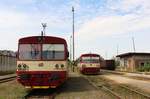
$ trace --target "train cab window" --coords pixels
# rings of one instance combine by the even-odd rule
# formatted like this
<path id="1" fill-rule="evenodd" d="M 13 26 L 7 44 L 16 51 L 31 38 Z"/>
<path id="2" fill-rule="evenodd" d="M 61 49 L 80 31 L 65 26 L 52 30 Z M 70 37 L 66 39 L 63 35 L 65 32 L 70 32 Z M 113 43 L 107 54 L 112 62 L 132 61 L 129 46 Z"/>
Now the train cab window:
<path id="1" fill-rule="evenodd" d="M 41 57 L 41 45 L 39 44 L 20 44 L 19 47 L 19 59 L 24 60 L 39 60 Z"/>
<path id="2" fill-rule="evenodd" d="M 64 44 L 43 44 L 42 55 L 42 59 L 46 60 L 57 59 L 64 59 L 65 55 L 65 53 Z"/>
<path id="3" fill-rule="evenodd" d="M 99 57 L 82 57 L 82 62 L 89 63 L 99 63 L 100 61 Z"/>

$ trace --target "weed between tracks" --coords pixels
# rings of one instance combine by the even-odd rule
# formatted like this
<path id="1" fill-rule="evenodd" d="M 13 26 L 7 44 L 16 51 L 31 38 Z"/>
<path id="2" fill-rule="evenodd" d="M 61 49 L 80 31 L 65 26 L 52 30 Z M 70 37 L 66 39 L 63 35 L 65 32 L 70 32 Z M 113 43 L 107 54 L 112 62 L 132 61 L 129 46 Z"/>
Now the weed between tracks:
<path id="1" fill-rule="evenodd" d="M 9 82 L 0 84 L 0 99 L 22 99 L 22 95 L 23 97 L 26 93 L 26 89 L 25 91 L 24 87 L 17 83 L 17 81 L 11 81 Z"/>
<path id="2" fill-rule="evenodd" d="M 146 98 L 138 94 L 136 94 L 136 93 L 121 87 L 121 84 L 118 84 L 111 80 L 106 79 L 102 77 L 98 77 L 90 76 L 87 78 L 90 79 L 94 84 L 95 82 L 96 86 L 99 86 L 97 87 L 102 88 L 104 86 L 109 89 L 116 93 L 120 96 L 121 96 L 121 99 L 149 99 L 147 98 Z M 126 87 L 129 87 L 130 89 L 130 87 L 126 85 Z"/>

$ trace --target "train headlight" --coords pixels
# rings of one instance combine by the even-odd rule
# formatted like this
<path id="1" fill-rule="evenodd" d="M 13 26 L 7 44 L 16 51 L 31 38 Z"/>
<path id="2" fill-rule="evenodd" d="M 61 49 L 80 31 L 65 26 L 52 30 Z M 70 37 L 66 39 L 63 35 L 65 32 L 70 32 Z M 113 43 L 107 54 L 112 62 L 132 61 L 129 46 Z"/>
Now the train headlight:
<path id="1" fill-rule="evenodd" d="M 25 64 L 18 64 L 18 70 L 25 70 L 23 71 L 29 70 L 29 66 L 28 66 Z"/>
<path id="2" fill-rule="evenodd" d="M 64 68 L 64 64 L 61 64 L 61 68 Z"/>
<path id="3" fill-rule="evenodd" d="M 21 64 L 18 65 L 18 70 L 21 70 Z"/>
<path id="4" fill-rule="evenodd" d="M 23 70 L 29 70 L 29 66 L 28 66 L 25 64 L 23 64 Z"/>
<path id="5" fill-rule="evenodd" d="M 58 69 L 59 67 L 58 63 L 57 65 L 56 63 L 55 68 Z"/>
<path id="6" fill-rule="evenodd" d="M 21 68 L 21 64 L 20 65 L 19 63 L 18 68 Z"/>
<path id="7" fill-rule="evenodd" d="M 25 64 L 23 64 L 23 68 L 26 68 L 28 66 Z"/>

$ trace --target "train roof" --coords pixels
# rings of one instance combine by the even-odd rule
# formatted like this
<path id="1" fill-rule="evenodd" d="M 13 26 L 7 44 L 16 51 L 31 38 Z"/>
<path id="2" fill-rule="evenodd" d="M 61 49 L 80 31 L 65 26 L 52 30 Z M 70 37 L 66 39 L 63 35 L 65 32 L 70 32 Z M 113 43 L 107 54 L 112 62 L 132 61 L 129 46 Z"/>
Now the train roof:
<path id="1" fill-rule="evenodd" d="M 42 39 L 42 43 L 47 43 L 56 44 L 60 43 L 58 44 L 66 44 L 66 40 L 62 38 L 50 36 L 28 36 L 30 37 L 26 37 L 19 39 L 19 44 L 30 44 L 28 43 L 35 44 L 33 43 L 37 44 L 35 43 L 40 43 Z"/>
<path id="2" fill-rule="evenodd" d="M 83 54 L 79 57 L 91 56 L 92 57 L 100 57 L 100 55 L 98 54 L 91 53 L 87 54 Z"/>

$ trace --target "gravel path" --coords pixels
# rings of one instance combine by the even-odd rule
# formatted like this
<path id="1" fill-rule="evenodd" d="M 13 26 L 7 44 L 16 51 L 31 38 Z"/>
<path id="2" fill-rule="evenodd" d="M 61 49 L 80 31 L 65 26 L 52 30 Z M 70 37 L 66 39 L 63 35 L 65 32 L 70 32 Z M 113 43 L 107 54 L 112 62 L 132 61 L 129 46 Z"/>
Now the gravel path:
<path id="1" fill-rule="evenodd" d="M 149 81 L 145 81 L 133 79 L 125 77 L 123 77 L 118 75 L 110 74 L 105 75 L 107 74 L 103 75 L 99 75 L 101 76 L 114 81 L 118 83 L 130 85 L 137 88 L 149 93 L 150 93 L 150 82 Z"/>
<path id="2" fill-rule="evenodd" d="M 66 83 L 62 86 L 61 86 L 59 91 L 61 92 L 57 94 L 55 98 L 56 99 L 110 99 L 112 98 L 107 95 L 105 94 L 107 93 L 102 92 L 91 85 L 87 80 L 80 76 L 76 73 L 71 73 L 71 76 Z"/>

